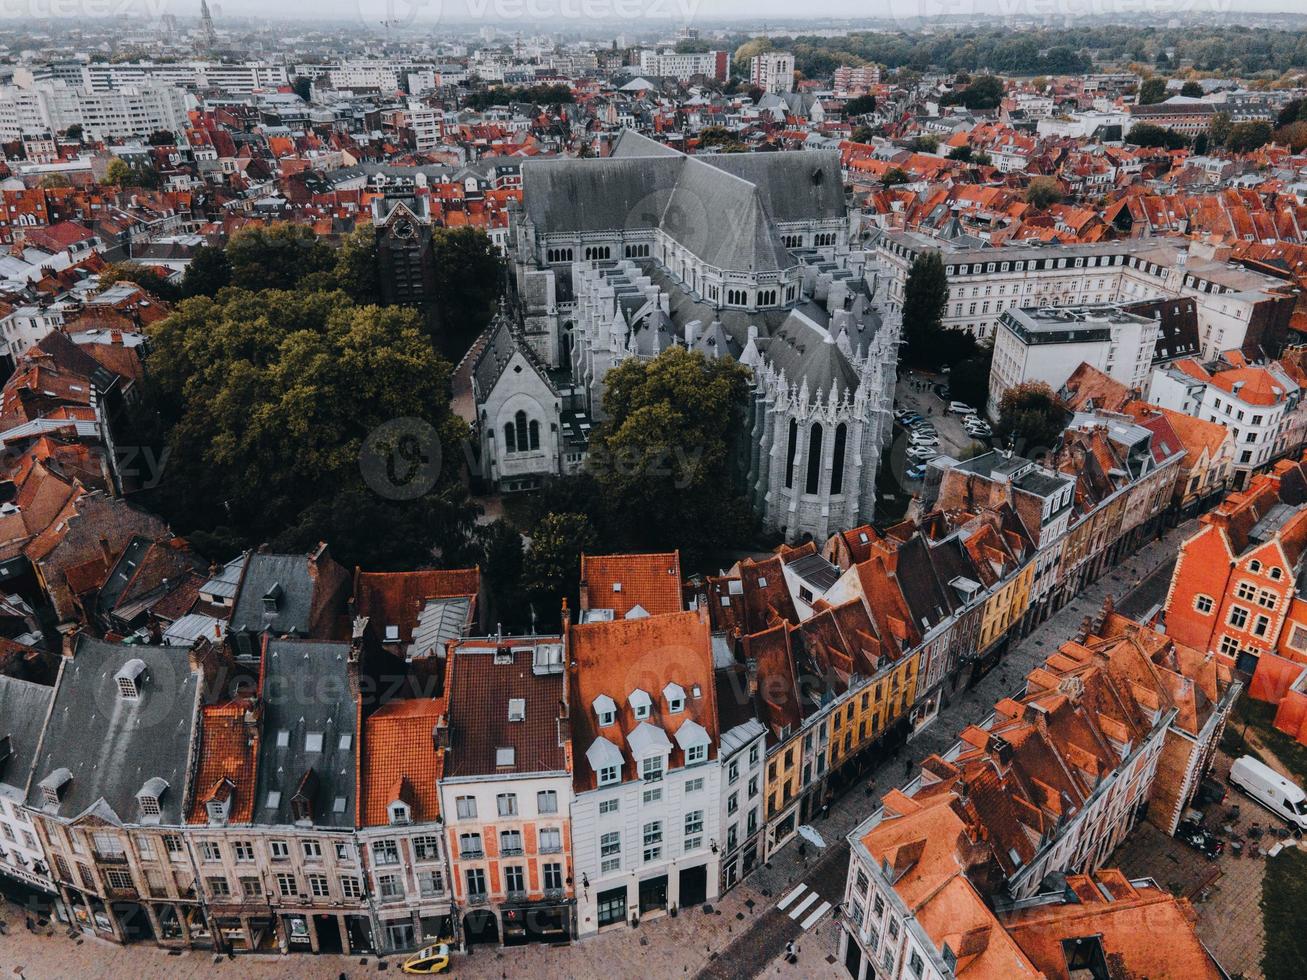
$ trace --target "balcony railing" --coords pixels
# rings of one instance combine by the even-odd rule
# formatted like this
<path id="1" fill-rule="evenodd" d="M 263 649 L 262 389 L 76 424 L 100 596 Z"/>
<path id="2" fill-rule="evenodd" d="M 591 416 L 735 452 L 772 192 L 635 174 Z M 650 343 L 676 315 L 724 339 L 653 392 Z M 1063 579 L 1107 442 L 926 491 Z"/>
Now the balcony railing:
<path id="1" fill-rule="evenodd" d="M 506 893 L 506 901 L 512 903 L 522 903 L 528 901 L 528 892 L 524 890 L 508 890 Z"/>
<path id="2" fill-rule="evenodd" d="M 469 893 L 467 897 L 467 904 L 470 906 L 481 906 L 488 903 L 488 895 L 485 893 Z"/>
<path id="3" fill-rule="evenodd" d="M 485 856 L 484 850 L 479 848 L 474 850 L 460 850 L 460 859 L 467 860 L 474 860 L 483 859 Z"/>
<path id="4" fill-rule="evenodd" d="M 504 857 L 516 857 L 524 855 L 524 848 L 519 845 L 517 846 L 505 846 L 500 848 L 500 855 Z"/>

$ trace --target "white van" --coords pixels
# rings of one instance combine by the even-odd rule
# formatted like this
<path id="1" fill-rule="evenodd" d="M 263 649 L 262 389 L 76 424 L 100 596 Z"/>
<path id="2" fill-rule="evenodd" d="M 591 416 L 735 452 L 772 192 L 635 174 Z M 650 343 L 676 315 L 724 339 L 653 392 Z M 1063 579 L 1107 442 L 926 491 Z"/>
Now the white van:
<path id="1" fill-rule="evenodd" d="M 1229 782 L 1246 792 L 1251 798 L 1300 830 L 1307 830 L 1307 794 L 1298 786 L 1254 757 L 1246 755 L 1235 760 L 1231 768 Z"/>

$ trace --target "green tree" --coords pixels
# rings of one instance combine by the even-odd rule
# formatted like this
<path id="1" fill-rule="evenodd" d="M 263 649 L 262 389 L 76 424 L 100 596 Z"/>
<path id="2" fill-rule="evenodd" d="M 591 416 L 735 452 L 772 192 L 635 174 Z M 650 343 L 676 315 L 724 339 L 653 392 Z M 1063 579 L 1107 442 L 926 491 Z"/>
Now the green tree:
<path id="1" fill-rule="evenodd" d="M 844 110 L 846 118 L 872 113 L 876 107 L 876 100 L 874 95 L 866 94 L 849 99 L 845 104 Z"/>
<path id="2" fill-rule="evenodd" d="M 221 289 L 230 284 L 231 270 L 226 252 L 222 247 L 205 245 L 196 250 L 185 270 L 181 291 L 184 296 L 214 296 Z"/>
<path id="3" fill-rule="evenodd" d="M 949 376 L 949 388 L 953 399 L 961 401 L 978 408 L 985 405 L 988 399 L 989 382 L 993 353 L 992 348 L 982 348 L 975 354 L 954 365 Z"/>
<path id="4" fill-rule="evenodd" d="M 1056 446 L 1070 416 L 1049 386 L 1042 382 L 1025 382 L 1007 389 L 1000 401 L 999 421 L 994 431 L 999 439 L 1008 440 L 1019 455 L 1027 456 L 1049 450 Z"/>
<path id="5" fill-rule="evenodd" d="M 1188 144 L 1187 138 L 1182 134 L 1168 128 L 1149 123 L 1137 123 L 1129 128 L 1127 140 L 1130 144 L 1142 147 L 1157 147 L 1171 149 L 1178 149 Z"/>
<path id="6" fill-rule="evenodd" d="M 1216 146 L 1224 146 L 1230 134 L 1233 124 L 1229 112 L 1220 111 L 1214 114 L 1209 125 L 1209 134 L 1211 143 Z"/>
<path id="7" fill-rule="evenodd" d="M 1061 184 L 1054 177 L 1040 176 L 1032 179 L 1026 189 L 1026 201 L 1036 208 L 1042 210 L 1060 202 L 1062 198 Z"/>
<path id="8" fill-rule="evenodd" d="M 82 124 L 72 124 L 65 130 L 64 135 L 66 139 L 81 142 L 83 138 L 84 130 Z"/>
<path id="9" fill-rule="evenodd" d="M 166 146 L 174 144 L 176 141 L 174 134 L 167 130 L 155 130 L 147 138 L 147 144 L 153 146 Z"/>
<path id="10" fill-rule="evenodd" d="M 985 75 L 972 80 L 965 88 L 952 93 L 943 100 L 945 104 L 960 104 L 971 110 L 990 110 L 998 107 L 1002 100 L 1004 92 L 1003 80 L 991 75 Z"/>
<path id="11" fill-rule="evenodd" d="M 100 291 L 104 291 L 119 281 L 128 281 L 138 285 L 157 298 L 166 302 L 172 302 L 180 298 L 181 292 L 177 285 L 162 276 L 154 267 L 127 262 L 110 264 L 99 273 Z"/>
<path id="12" fill-rule="evenodd" d="M 231 284 L 239 288 L 251 290 L 295 288 L 306 275 L 333 269 L 336 257 L 334 251 L 307 226 L 277 223 L 267 226 L 252 226 L 236 232 L 227 244 L 227 256 L 231 270 Z"/>
<path id="13" fill-rule="evenodd" d="M 1190 80 L 1183 83 L 1180 92 L 1181 96 L 1192 98 L 1201 98 L 1204 94 L 1204 90 L 1202 86 L 1198 81 Z"/>
<path id="14" fill-rule="evenodd" d="M 946 310 L 949 290 L 947 276 L 942 258 L 937 251 L 920 253 L 914 261 L 905 284 L 903 310 L 903 335 L 908 344 L 905 355 L 911 363 L 921 366 L 931 365 L 935 353 L 930 349 L 931 341 L 942 329 L 942 319 Z"/>
<path id="15" fill-rule="evenodd" d="M 550 513 L 540 520 L 530 531 L 530 547 L 523 559 L 522 584 L 537 623 L 551 627 L 559 624 L 562 602 L 565 597 L 571 609 L 578 608 L 581 553 L 599 551 L 600 543 L 588 516 L 581 513 Z"/>
<path id="16" fill-rule="evenodd" d="M 937 149 L 939 145 L 939 138 L 933 135 L 924 135 L 911 140 L 910 147 L 914 152 L 929 153 L 934 153 Z"/>
<path id="17" fill-rule="evenodd" d="M 432 231 L 435 269 L 435 339 L 441 350 L 452 358 L 461 356 L 489 323 L 504 286 L 504 261 L 483 231 L 467 227 L 454 229 L 437 228 Z"/>
<path id="18" fill-rule="evenodd" d="M 415 310 L 355 305 L 345 293 L 226 289 L 215 298 L 197 297 L 182 301 L 169 317 L 150 328 L 152 345 L 136 437 L 165 445 L 171 454 L 156 504 L 180 532 L 197 530 L 246 547 L 267 541 L 285 548 L 327 539 L 342 563 L 384 569 L 430 563 L 434 552 L 465 547 L 475 515 L 457 478 L 458 451 L 467 428 L 449 409 L 449 364 L 436 354 Z"/>
<path id="19" fill-rule="evenodd" d="M 360 225 L 342 240 L 340 248 L 336 251 L 336 259 L 332 274 L 334 285 L 349 295 L 359 304 L 376 304 L 381 302 L 375 232 L 369 225 Z"/>
<path id="20" fill-rule="evenodd" d="M 910 180 L 909 176 L 902 168 L 896 167 L 891 167 L 886 172 L 882 179 L 882 184 L 886 187 L 890 187 L 905 183 Z"/>
<path id="21" fill-rule="evenodd" d="M 522 630 L 530 626 L 528 612 L 521 600 L 524 565 L 524 552 L 522 534 L 506 520 L 497 520 L 487 524 L 478 526 L 474 533 L 475 562 L 482 570 L 483 580 L 493 621 L 503 624 L 506 629 Z"/>
<path id="22" fill-rule="evenodd" d="M 1275 132 L 1275 142 L 1290 147 L 1291 151 L 1296 154 L 1307 148 L 1307 121 L 1297 121 Z"/>
<path id="23" fill-rule="evenodd" d="M 689 568 L 720 549 L 741 544 L 753 530 L 753 516 L 742 494 L 736 463 L 748 396 L 748 370 L 730 359 L 709 359 L 678 346 L 667 349 L 654 360 L 627 359 L 606 375 L 604 405 L 608 416 L 592 436 L 588 465 L 610 514 L 607 522 L 625 535 L 624 545 L 636 550 L 682 550 Z"/>
<path id="24" fill-rule="evenodd" d="M 874 138 L 874 131 L 870 126 L 860 125 L 852 128 L 851 138 L 852 142 L 870 144 Z"/>
<path id="25" fill-rule="evenodd" d="M 42 177 L 39 186 L 43 189 L 53 189 L 68 188 L 72 186 L 70 179 L 64 174 L 60 173 L 51 173 Z"/>
<path id="26" fill-rule="evenodd" d="M 948 155 L 949 160 L 950 159 L 966 162 L 971 161 L 973 154 L 973 150 L 969 144 L 963 144 L 963 145 L 953 148 Z"/>
<path id="27" fill-rule="evenodd" d="M 1144 80 L 1140 85 L 1137 100 L 1139 105 L 1148 105 L 1162 102 L 1166 97 L 1166 82 L 1164 78 L 1155 76 Z"/>
<path id="28" fill-rule="evenodd" d="M 311 95 L 311 81 L 307 76 L 298 75 L 292 80 L 291 87 L 292 91 L 305 102 L 310 101 Z"/>
<path id="29" fill-rule="evenodd" d="M 1270 123 L 1264 120 L 1257 120 L 1238 123 L 1232 126 L 1225 141 L 1226 148 L 1235 153 L 1248 153 L 1260 148 L 1270 141 L 1273 135 Z"/>

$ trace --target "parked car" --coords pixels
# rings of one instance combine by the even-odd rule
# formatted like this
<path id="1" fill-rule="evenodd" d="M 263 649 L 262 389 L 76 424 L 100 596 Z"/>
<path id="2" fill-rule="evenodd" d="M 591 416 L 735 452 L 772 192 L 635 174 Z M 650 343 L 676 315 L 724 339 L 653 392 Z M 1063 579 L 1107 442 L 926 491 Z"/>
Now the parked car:
<path id="1" fill-rule="evenodd" d="M 1206 855 L 1209 859 L 1214 860 L 1224 851 L 1225 842 L 1193 820 L 1185 820 L 1177 828 L 1176 837 L 1184 843 Z"/>
<path id="2" fill-rule="evenodd" d="M 919 446 L 913 446 L 906 451 L 907 458 L 915 462 L 924 463 L 929 461 L 941 455 L 937 450 L 929 447 Z"/>
<path id="3" fill-rule="evenodd" d="M 965 429 L 968 434 L 975 437 L 979 437 L 988 438 L 993 436 L 993 431 L 988 425 L 980 424 L 981 425 L 966 426 Z"/>
<path id="4" fill-rule="evenodd" d="M 905 479 L 912 481 L 920 480 L 924 478 L 925 472 L 925 465 L 918 464 L 909 467 L 905 470 L 904 475 Z"/>
<path id="5" fill-rule="evenodd" d="M 933 435 L 914 435 L 910 437 L 909 443 L 913 447 L 918 447 L 937 448 L 939 445 L 939 440 L 937 436 Z"/>
<path id="6" fill-rule="evenodd" d="M 401 972 L 407 975 L 430 975 L 444 972 L 450 966 L 450 948 L 448 944 L 441 943 L 423 948 L 417 953 L 408 958 L 401 966 Z"/>
<path id="7" fill-rule="evenodd" d="M 1198 792 L 1195 798 L 1195 804 L 1200 807 L 1221 803 L 1225 798 L 1227 790 L 1225 786 L 1218 780 L 1211 777 L 1205 777 L 1201 782 Z"/>
<path id="8" fill-rule="evenodd" d="M 1255 801 L 1291 824 L 1300 831 L 1307 830 L 1307 797 L 1302 788 L 1254 757 L 1246 755 L 1235 760 L 1231 767 L 1229 783 L 1241 789 Z"/>
<path id="9" fill-rule="evenodd" d="M 915 413 L 906 413 L 900 420 L 900 423 L 908 428 L 925 420 L 919 415 Z"/>
<path id="10" fill-rule="evenodd" d="M 976 410 L 971 406 L 959 401 L 951 401 L 948 407 L 948 411 L 953 414 L 965 415 L 976 415 Z"/>

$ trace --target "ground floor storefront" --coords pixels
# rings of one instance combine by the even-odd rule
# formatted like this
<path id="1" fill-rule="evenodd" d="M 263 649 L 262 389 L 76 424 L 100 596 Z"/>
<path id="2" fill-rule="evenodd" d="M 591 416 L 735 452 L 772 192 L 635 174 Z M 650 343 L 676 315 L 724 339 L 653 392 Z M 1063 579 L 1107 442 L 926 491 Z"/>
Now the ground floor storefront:
<path id="1" fill-rule="evenodd" d="M 164 947 L 184 949 L 208 949 L 213 947 L 214 939 L 208 921 L 198 903 L 144 900 L 138 897 L 106 897 L 69 888 L 62 888 L 61 893 L 73 927 L 87 934 L 125 944 L 152 942 Z"/>
<path id="2" fill-rule="evenodd" d="M 578 935 L 585 936 L 604 929 L 625 924 L 637 928 L 642 919 L 666 914 L 677 915 L 680 909 L 692 907 L 715 901 L 720 893 L 720 870 L 716 859 L 662 869 L 639 876 L 625 876 L 625 880 L 600 882 L 578 896 Z"/>

